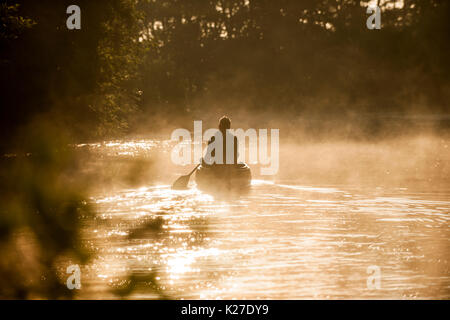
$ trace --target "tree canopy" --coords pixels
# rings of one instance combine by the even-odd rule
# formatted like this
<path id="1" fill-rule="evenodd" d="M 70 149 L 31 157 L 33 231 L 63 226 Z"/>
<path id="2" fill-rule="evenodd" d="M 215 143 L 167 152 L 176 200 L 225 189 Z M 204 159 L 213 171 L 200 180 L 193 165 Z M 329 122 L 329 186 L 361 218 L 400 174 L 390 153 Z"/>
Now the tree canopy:
<path id="1" fill-rule="evenodd" d="M 3 136 L 8 137 L 31 118 L 39 114 L 49 114 L 69 128 L 75 137 L 82 138 L 113 136 L 139 129 L 180 122 L 210 113 L 246 111 L 250 114 L 270 114 L 292 120 L 301 115 L 323 118 L 340 116 L 354 113 L 375 114 L 419 112 L 440 114 L 448 113 L 449 83 L 448 1 L 422 0 L 370 1 L 381 6 L 382 30 L 367 30 L 366 25 L 368 2 L 351 0 L 300 1 L 296 0 L 219 0 L 215 1 L 173 0 L 148 0 L 76 1 L 82 13 L 82 30 L 69 30 L 64 26 L 68 15 L 64 12 L 71 1 L 9 1 L 1 6 L 2 30 L 0 34 L 2 129 Z"/>

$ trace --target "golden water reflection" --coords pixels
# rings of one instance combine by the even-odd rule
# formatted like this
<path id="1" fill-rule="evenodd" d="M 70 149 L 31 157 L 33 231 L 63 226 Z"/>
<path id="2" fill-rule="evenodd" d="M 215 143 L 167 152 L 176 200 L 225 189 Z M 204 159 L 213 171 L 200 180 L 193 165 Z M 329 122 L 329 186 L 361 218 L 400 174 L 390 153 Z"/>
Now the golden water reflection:
<path id="1" fill-rule="evenodd" d="M 450 299 L 449 253 L 450 249 L 450 190 L 413 190 L 403 186 L 396 188 L 343 185 L 304 185 L 297 179 L 277 181 L 253 180 L 248 194 L 220 197 L 198 191 L 194 185 L 187 191 L 175 191 L 165 184 L 146 187 L 112 189 L 97 193 L 91 198 L 97 209 L 95 220 L 87 222 L 84 232 L 85 243 L 94 253 L 94 258 L 89 265 L 83 267 L 83 289 L 79 293 L 79 298 L 140 298 L 211 299 L 283 299 L 324 298 L 341 299 L 370 298 L 427 298 Z M 156 146 L 112 144 L 97 146 L 109 154 L 120 152 L 142 153 Z M 368 266 L 379 266 L 381 271 L 381 287 L 378 291 L 367 288 Z"/>
<path id="2" fill-rule="evenodd" d="M 302 298 L 448 298 L 450 281 L 448 265 L 450 201 L 445 196 L 426 198 L 404 190 L 386 190 L 375 195 L 355 189 L 336 186 L 317 187 L 301 186 L 291 182 L 279 183 L 255 181 L 249 194 L 233 200 L 218 201 L 194 188 L 187 191 L 173 191 L 166 185 L 126 190 L 94 199 L 100 212 L 93 225 L 86 227 L 86 238 L 96 252 L 97 258 L 90 266 L 84 293 L 87 297 L 99 295 L 117 297 L 115 290 L 128 281 L 131 273 L 135 282 L 142 282 L 126 295 L 132 298 L 161 298 L 161 293 L 170 298 L 250 299 L 269 298 L 285 299 Z M 367 288 L 367 266 L 378 265 L 382 271 L 382 289 L 374 291 Z"/>

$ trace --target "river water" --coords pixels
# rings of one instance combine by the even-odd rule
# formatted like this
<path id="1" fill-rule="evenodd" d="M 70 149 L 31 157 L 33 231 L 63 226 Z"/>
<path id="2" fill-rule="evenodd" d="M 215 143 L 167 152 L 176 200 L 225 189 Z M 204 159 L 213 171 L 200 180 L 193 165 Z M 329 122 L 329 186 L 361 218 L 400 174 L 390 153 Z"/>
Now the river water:
<path id="1" fill-rule="evenodd" d="M 168 168 L 166 172 L 158 169 L 158 175 L 166 177 L 166 183 L 152 183 L 145 186 L 106 188 L 93 194 L 91 199 L 97 212 L 94 218 L 85 222 L 84 243 L 93 251 L 93 257 L 88 265 L 82 267 L 82 290 L 78 293 L 78 298 L 193 299 L 381 299 L 450 299 L 449 255 L 450 251 L 450 188 L 441 188 L 433 191 L 402 186 L 383 187 L 346 184 L 306 184 L 299 179 L 254 179 L 249 193 L 238 195 L 214 195 L 197 190 L 194 178 L 189 189 L 184 191 L 171 190 L 169 181 L 188 168 Z M 131 155 L 154 148 L 160 153 L 168 147 L 150 143 L 118 143 L 93 145 L 102 152 L 111 152 L 112 156 Z"/>

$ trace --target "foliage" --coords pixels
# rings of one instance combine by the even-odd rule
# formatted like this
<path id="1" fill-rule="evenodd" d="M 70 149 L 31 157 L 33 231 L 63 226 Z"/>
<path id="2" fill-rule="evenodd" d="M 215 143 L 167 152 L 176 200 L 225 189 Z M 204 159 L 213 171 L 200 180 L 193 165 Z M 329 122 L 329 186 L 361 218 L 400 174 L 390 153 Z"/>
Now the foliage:
<path id="1" fill-rule="evenodd" d="M 449 64 L 446 58 L 450 50 L 447 38 L 449 24 L 444 12 L 448 11 L 448 2 L 412 0 L 401 3 L 396 1 L 379 1 L 382 8 L 382 30 L 370 30 L 366 28 L 366 3 L 352 0 L 340 1 L 311 1 L 223 0 L 202 2 L 188 1 L 144 1 L 145 23 L 149 28 L 144 40 L 149 48 L 144 68 L 142 109 L 150 111 L 162 109 L 165 115 L 196 118 L 210 111 L 236 113 L 246 110 L 250 114 L 263 113 L 294 120 L 299 114 L 322 119 L 331 118 L 336 119 L 354 113 L 380 115 L 418 111 L 428 113 L 446 113 L 449 90 Z"/>
<path id="2" fill-rule="evenodd" d="M 8 5 L 7 3 L 0 3 L 0 25 L 3 27 L 0 31 L 0 41 L 3 41 L 11 39 L 17 39 L 22 32 L 26 29 L 32 27 L 35 23 L 32 19 L 26 18 L 19 15 L 18 16 L 19 4 Z"/>
<path id="3" fill-rule="evenodd" d="M 22 0 L 19 6 L 12 5 L 20 11 L 12 10 L 2 11 L 3 20 L 12 20 L 16 15 L 18 20 L 27 20 L 21 17 L 29 17 L 37 23 L 25 31 L 19 38 L 10 36 L 0 55 L 1 83 L 2 93 L 0 99 L 0 104 L 6 107 L 1 110 L 3 145 L 7 145 L 18 129 L 38 115 L 44 114 L 65 125 L 67 130 L 78 139 L 82 138 L 87 139 L 107 135 L 124 133 L 128 120 L 135 110 L 139 96 L 135 81 L 138 77 L 139 57 L 139 44 L 137 40 L 140 29 L 139 14 L 135 9 L 135 1 L 114 0 L 110 1 L 97 1 L 81 0 L 77 2 L 81 9 L 81 30 L 68 30 L 66 26 L 66 9 L 72 2 L 44 0 L 43 1 Z M 15 35 L 14 26 L 8 24 L 4 30 L 7 35 Z"/>
<path id="4" fill-rule="evenodd" d="M 368 2 L 352 0 L 297 1 L 241 0 L 195 1 L 144 0 L 78 1 L 82 14 L 82 29 L 75 31 L 65 28 L 67 2 L 21 0 L 20 4 L 2 5 L 2 21 L 18 21 L 20 26 L 8 22 L 2 30 L 3 40 L 7 49 L 0 54 L 1 84 L 2 123 L 3 145 L 18 127 L 40 113 L 48 113 L 67 127 L 77 139 L 120 135 L 135 131 L 156 130 L 170 123 L 184 122 L 186 117 L 195 118 L 222 113 L 274 114 L 293 122 L 301 116 L 323 120 L 337 119 L 358 114 L 382 117 L 394 113 L 407 114 L 412 112 L 442 114 L 448 111 L 449 86 L 448 37 L 449 24 L 446 14 L 449 5 L 447 1 L 430 0 L 378 1 L 382 9 L 382 30 L 367 30 L 366 25 Z"/>
<path id="5" fill-rule="evenodd" d="M 257 128 L 262 121 L 282 119 L 297 128 L 300 124 L 314 135 L 334 127 L 360 126 L 363 134 L 376 135 L 382 125 L 398 123 L 397 118 L 386 120 L 393 114 L 407 115 L 413 113 L 440 116 L 449 112 L 450 94 L 449 0 L 377 0 L 382 9 L 382 30 L 367 30 L 366 1 L 348 0 L 206 0 L 76 0 L 82 14 L 81 30 L 68 30 L 66 8 L 73 3 L 67 0 L 14 0 L 0 3 L 0 133 L 2 137 L 0 141 L 0 249 L 5 253 L 0 262 L 0 297 L 67 297 L 71 293 L 62 285 L 55 269 L 56 261 L 62 257 L 83 261 L 86 256 L 79 247 L 80 216 L 90 211 L 85 202 L 86 183 L 77 179 L 76 158 L 67 147 L 69 142 L 117 136 L 138 131 L 158 130 L 168 125 L 184 125 L 187 119 L 216 118 L 224 113 L 246 116 L 249 125 Z M 131 292 L 140 278 L 136 274 L 122 292 Z M 143 281 L 153 283 L 154 274 L 141 276 Z M 137 163 L 136 173 L 145 165 Z M 139 183 L 132 175 L 129 183 Z"/>
<path id="6" fill-rule="evenodd" d="M 58 269 L 58 260 L 65 259 L 73 264 L 86 262 L 88 255 L 81 245 L 80 239 L 81 221 L 90 214 L 91 210 L 86 200 L 86 184 L 73 174 L 78 170 L 77 158 L 73 155 L 60 131 L 43 120 L 24 130 L 27 134 L 16 139 L 18 154 L 1 157 L 2 165 L 0 171 L 0 244 L 3 259 L 0 263 L 0 298 L 69 298 L 73 292 L 67 289 Z"/>

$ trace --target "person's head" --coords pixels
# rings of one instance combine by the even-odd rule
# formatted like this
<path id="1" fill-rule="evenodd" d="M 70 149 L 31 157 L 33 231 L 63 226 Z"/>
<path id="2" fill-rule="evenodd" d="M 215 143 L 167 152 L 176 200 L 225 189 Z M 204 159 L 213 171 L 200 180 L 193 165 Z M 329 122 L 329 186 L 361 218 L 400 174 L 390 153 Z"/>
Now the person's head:
<path id="1" fill-rule="evenodd" d="M 219 130 L 223 132 L 227 131 L 226 130 L 231 128 L 231 120 L 226 116 L 224 116 L 220 118 L 219 123 Z"/>

